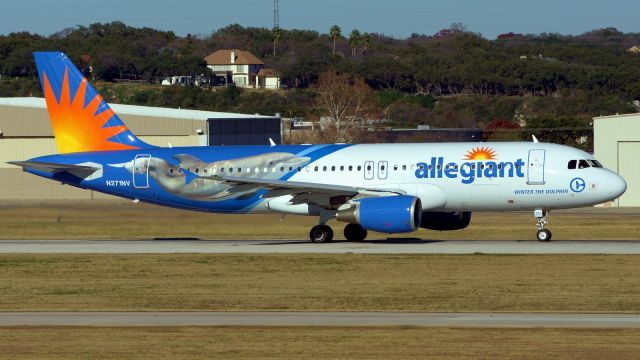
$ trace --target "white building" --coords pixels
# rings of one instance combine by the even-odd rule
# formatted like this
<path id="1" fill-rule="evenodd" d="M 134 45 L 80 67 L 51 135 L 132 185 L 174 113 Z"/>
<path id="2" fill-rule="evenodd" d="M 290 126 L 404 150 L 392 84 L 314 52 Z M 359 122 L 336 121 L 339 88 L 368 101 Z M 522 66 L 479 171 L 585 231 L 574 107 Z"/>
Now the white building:
<path id="1" fill-rule="evenodd" d="M 232 82 L 237 86 L 247 88 L 267 88 L 276 89 L 280 88 L 280 78 L 276 71 L 271 69 L 265 69 L 262 61 L 248 51 L 240 50 L 218 50 L 205 57 L 208 67 L 217 77 L 226 79 L 221 83 Z"/>
<path id="2" fill-rule="evenodd" d="M 615 171 L 627 181 L 627 191 L 618 199 L 614 201 L 613 206 L 628 207 L 640 206 L 640 113 L 594 117 L 594 155 L 605 167 Z"/>

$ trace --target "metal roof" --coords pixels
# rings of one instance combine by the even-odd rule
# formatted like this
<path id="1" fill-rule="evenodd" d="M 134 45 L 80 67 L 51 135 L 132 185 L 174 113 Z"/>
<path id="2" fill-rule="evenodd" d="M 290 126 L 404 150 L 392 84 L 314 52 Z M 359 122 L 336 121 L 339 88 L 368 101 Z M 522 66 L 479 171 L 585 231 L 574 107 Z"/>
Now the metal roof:
<path id="1" fill-rule="evenodd" d="M 185 109 L 180 109 L 144 106 L 117 104 L 109 104 L 113 111 L 118 114 L 145 116 L 161 118 L 170 118 L 190 120 L 199 120 L 204 121 L 211 118 L 229 119 L 252 118 L 271 118 L 274 116 L 252 115 L 236 113 L 220 112 Z M 44 98 L 30 97 L 16 97 L 14 98 L 0 98 L 0 106 L 8 106 L 38 108 L 46 108 L 46 103 Z"/>

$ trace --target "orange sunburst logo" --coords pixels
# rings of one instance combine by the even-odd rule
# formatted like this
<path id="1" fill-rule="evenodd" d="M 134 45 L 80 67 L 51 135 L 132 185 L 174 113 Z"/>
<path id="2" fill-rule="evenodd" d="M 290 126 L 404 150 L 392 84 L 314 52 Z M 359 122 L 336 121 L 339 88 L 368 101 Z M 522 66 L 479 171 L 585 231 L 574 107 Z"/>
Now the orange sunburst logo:
<path id="1" fill-rule="evenodd" d="M 123 125 L 107 127 L 103 127 L 114 115 L 113 111 L 109 108 L 97 114 L 96 113 L 103 100 L 101 96 L 97 94 L 85 108 L 85 101 L 87 81 L 84 77 L 79 85 L 73 101 L 70 97 L 70 93 L 68 77 L 68 68 L 65 68 L 64 77 L 59 102 L 56 98 L 45 72 L 42 73 L 47 106 L 59 153 L 136 149 L 136 147 L 108 140 L 128 129 Z"/>
<path id="2" fill-rule="evenodd" d="M 477 147 L 473 148 L 465 154 L 464 160 L 492 160 L 496 159 L 497 154 L 494 149 L 487 147 Z"/>

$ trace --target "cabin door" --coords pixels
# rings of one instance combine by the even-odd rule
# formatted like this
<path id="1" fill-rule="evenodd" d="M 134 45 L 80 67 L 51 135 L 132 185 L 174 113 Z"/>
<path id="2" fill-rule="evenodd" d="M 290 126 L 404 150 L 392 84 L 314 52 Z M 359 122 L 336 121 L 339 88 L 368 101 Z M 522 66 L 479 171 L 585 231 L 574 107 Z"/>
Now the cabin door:
<path id="1" fill-rule="evenodd" d="M 149 167 L 150 159 L 151 155 L 145 154 L 140 154 L 135 156 L 133 167 L 133 182 L 134 188 L 139 189 L 144 189 L 149 188 Z"/>
<path id="2" fill-rule="evenodd" d="M 545 184 L 544 173 L 545 154 L 545 150 L 541 149 L 532 149 L 534 150 L 529 150 L 527 178 L 527 183 L 531 185 L 540 185 Z"/>

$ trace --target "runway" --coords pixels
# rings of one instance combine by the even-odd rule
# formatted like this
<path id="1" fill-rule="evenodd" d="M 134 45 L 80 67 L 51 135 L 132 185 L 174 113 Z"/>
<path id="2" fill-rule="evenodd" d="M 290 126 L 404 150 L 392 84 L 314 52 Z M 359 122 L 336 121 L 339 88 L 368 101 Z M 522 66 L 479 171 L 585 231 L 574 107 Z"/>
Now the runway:
<path id="1" fill-rule="evenodd" d="M 590 328 L 640 328 L 640 315 L 632 314 L 552 314 L 530 313 L 414 313 L 392 312 L 1 312 L 0 317 L 0 326 L 420 326 L 435 327 L 439 326 L 452 327 L 567 327 Z"/>
<path id="2" fill-rule="evenodd" d="M 362 243 L 339 241 L 323 244 L 315 244 L 308 241 L 281 240 L 159 240 L 125 240 L 121 241 L 101 240 L 0 240 L 0 253 L 91 253 L 118 254 L 155 253 L 159 254 L 176 253 L 346 253 L 369 254 L 473 254 L 477 253 L 488 254 L 640 254 L 640 241 L 553 241 L 546 243 L 534 241 L 433 241 L 414 239 L 395 239 L 363 242 Z"/>

